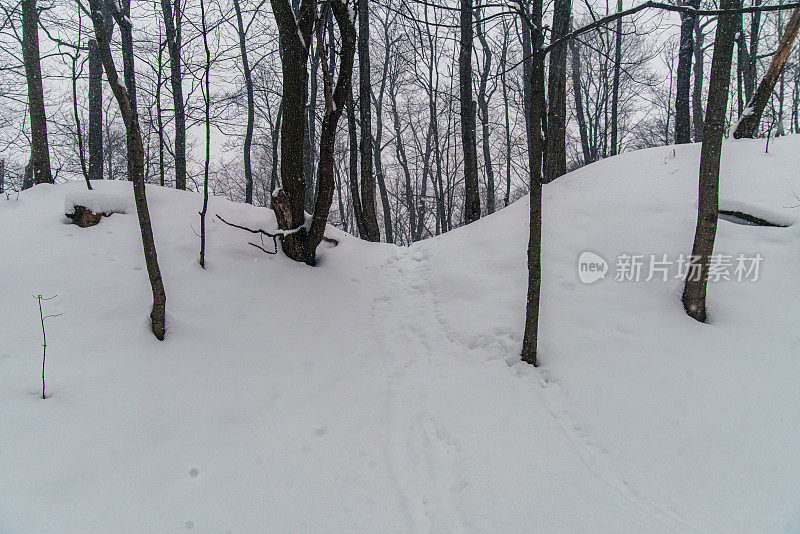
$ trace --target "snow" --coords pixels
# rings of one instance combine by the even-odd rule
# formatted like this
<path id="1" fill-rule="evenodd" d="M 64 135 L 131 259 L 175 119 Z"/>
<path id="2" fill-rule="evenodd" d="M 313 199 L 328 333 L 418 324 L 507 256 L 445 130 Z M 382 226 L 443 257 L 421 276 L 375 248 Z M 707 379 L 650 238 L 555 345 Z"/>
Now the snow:
<path id="1" fill-rule="evenodd" d="M 84 186 L 83 190 L 76 190 L 65 194 L 64 203 L 64 214 L 74 214 L 76 206 L 82 206 L 90 210 L 94 213 L 101 213 L 108 214 L 117 213 L 124 214 L 133 211 L 133 197 L 126 190 L 114 191 L 109 191 L 87 190 Z"/>
<path id="2" fill-rule="evenodd" d="M 572 173 L 544 187 L 544 256 L 539 370 L 519 362 L 526 281 L 527 203 L 524 199 L 472 225 L 407 248 L 363 242 L 329 227 L 340 246 L 321 249 L 319 267 L 310 268 L 247 246 L 250 235 L 208 218 L 207 270 L 198 267 L 197 211 L 203 200 L 194 193 L 147 187 L 170 318 L 166 342 L 157 342 L 148 330 L 149 290 L 135 213 L 115 215 L 86 230 L 66 223 L 60 208 L 65 196 L 82 193 L 83 184 L 39 185 L 14 199 L 0 201 L 0 296 L 0 532 L 9 532 L 407 532 L 800 532 L 800 359 L 798 263 L 800 137 L 774 138 L 766 155 L 761 141 L 725 141 L 720 204 L 777 216 L 792 226 L 777 229 L 719 222 L 716 252 L 761 254 L 764 259 L 758 282 L 723 281 L 709 285 L 709 325 L 690 320 L 681 309 L 679 281 L 616 282 L 614 262 L 620 254 L 690 254 L 695 225 L 699 145 L 655 148 L 611 158 Z M 251 227 L 274 228 L 272 212 L 211 197 L 208 212 Z M 45 313 L 64 313 L 48 322 L 48 400 L 39 399 L 41 334 L 34 294 L 59 295 L 45 304 Z M 579 281 L 576 262 L 585 250 L 608 261 L 609 273 L 590 285 Z M 133 198 L 128 182 L 96 182 L 97 194 Z"/>

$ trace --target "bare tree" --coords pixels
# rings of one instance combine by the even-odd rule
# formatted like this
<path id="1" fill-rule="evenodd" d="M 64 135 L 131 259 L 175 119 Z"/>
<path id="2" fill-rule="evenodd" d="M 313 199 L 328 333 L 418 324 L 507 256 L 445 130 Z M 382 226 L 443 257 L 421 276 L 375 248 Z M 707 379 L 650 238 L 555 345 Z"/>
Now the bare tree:
<path id="1" fill-rule="evenodd" d="M 464 182 L 465 194 L 464 217 L 465 225 L 480 219 L 480 198 L 477 171 L 476 126 L 476 106 L 472 96 L 472 59 L 473 37 L 473 5 L 472 0 L 460 0 L 460 49 L 458 61 L 459 65 L 459 84 L 462 144 L 464 163 Z"/>
<path id="2" fill-rule="evenodd" d="M 30 168 L 33 184 L 53 183 L 54 179 L 51 173 L 50 156 L 47 133 L 47 121 L 45 109 L 39 47 L 38 28 L 38 14 L 35 0 L 22 0 L 23 54 L 28 91 L 28 103 L 31 132 L 31 145 Z"/>
<path id="3" fill-rule="evenodd" d="M 170 61 L 170 79 L 172 91 L 173 103 L 175 136 L 174 149 L 175 173 L 175 187 L 182 190 L 186 190 L 186 116 L 184 106 L 182 83 L 181 44 L 181 12 L 180 0 L 174 0 L 175 5 L 174 12 L 170 0 L 161 0 L 167 45 Z"/>

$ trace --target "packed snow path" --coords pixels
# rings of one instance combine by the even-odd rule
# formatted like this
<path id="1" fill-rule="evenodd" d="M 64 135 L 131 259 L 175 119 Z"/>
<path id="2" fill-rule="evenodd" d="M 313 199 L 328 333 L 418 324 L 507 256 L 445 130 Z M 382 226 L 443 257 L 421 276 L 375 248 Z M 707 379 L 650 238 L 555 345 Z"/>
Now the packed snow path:
<path id="1" fill-rule="evenodd" d="M 679 281 L 614 282 L 613 261 L 621 254 L 688 254 L 694 230 L 699 146 L 664 147 L 627 154 L 583 168 L 546 186 L 544 202 L 545 229 L 540 352 L 543 366 L 537 370 L 519 362 L 526 281 L 527 203 L 524 199 L 479 222 L 407 248 L 362 242 L 329 227 L 341 245 L 320 250 L 320 265 L 313 269 L 279 256 L 267 256 L 247 244 L 251 236 L 210 219 L 206 271 L 197 266 L 197 195 L 154 187 L 147 189 L 167 295 L 168 333 L 162 344 L 148 332 L 149 293 L 135 214 L 118 212 L 85 230 L 65 223 L 63 200 L 86 196 L 81 183 L 36 187 L 20 196 L 0 199 L 0 429 L 0 533 L 351 532 L 800 533 L 800 337 L 796 332 L 800 308 L 800 207 L 800 137 L 774 138 L 766 155 L 761 141 L 726 143 L 721 184 L 721 206 L 787 225 L 771 228 L 719 222 L 717 251 L 763 255 L 761 278 L 755 283 L 720 282 L 709 288 L 710 325 L 697 324 L 682 313 Z M 274 224 L 270 211 L 211 198 L 210 212 L 254 228 Z M 45 312 L 64 314 L 48 322 L 48 400 L 40 399 L 41 332 L 34 294 L 50 296 Z M 587 249 L 613 263 L 608 278 L 587 286 L 578 280 L 575 261 Z M 129 182 L 97 183 L 98 203 L 123 201 L 131 196 Z"/>

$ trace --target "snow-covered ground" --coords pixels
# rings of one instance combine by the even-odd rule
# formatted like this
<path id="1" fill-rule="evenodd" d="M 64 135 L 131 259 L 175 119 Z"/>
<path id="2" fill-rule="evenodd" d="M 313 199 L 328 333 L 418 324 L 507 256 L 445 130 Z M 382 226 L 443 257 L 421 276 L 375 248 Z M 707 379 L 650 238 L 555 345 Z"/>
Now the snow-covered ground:
<path id="1" fill-rule="evenodd" d="M 114 214 L 87 230 L 66 223 L 64 200 L 83 197 L 81 183 L 39 187 L 0 203 L 0 533 L 322 532 L 800 532 L 800 207 L 800 136 L 774 139 L 766 156 L 763 141 L 725 143 L 720 205 L 791 225 L 784 229 L 719 222 L 716 252 L 762 258 L 757 281 L 725 281 L 709 284 L 709 324 L 696 323 L 683 313 L 678 279 L 646 281 L 650 254 L 673 261 L 691 251 L 695 220 L 699 146 L 664 147 L 622 155 L 581 169 L 546 186 L 540 370 L 519 363 L 526 281 L 527 201 L 521 201 L 477 223 L 407 248 L 361 242 L 330 227 L 340 246 L 321 250 L 319 268 L 309 268 L 247 245 L 253 237 L 210 218 L 206 271 L 197 266 L 200 195 L 150 187 L 148 195 L 168 299 L 168 340 L 159 343 L 147 330 L 150 296 L 134 209 Z M 212 197 L 209 210 L 237 223 L 265 227 L 275 225 L 271 212 Z M 40 399 L 41 337 L 36 294 L 58 297 L 45 303 L 45 312 L 64 314 L 48 320 L 47 400 Z M 606 278 L 589 285 L 578 281 L 578 257 L 590 250 L 610 263 Z M 614 280 L 620 255 L 644 255 L 641 282 Z M 104 202 L 132 196 L 128 182 L 96 183 Z"/>

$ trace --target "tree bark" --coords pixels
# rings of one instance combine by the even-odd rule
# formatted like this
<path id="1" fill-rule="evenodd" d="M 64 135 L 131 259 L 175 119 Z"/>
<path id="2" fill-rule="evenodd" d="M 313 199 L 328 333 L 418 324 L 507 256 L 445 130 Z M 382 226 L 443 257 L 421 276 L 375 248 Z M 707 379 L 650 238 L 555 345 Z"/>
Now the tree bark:
<path id="1" fill-rule="evenodd" d="M 585 114 L 584 113 L 580 73 L 580 49 L 577 39 L 571 39 L 569 42 L 572 60 L 571 63 L 571 71 L 573 90 L 573 94 L 575 102 L 575 112 L 577 119 L 583 157 L 583 164 L 587 165 L 593 162 L 589 145 Z"/>
<path id="2" fill-rule="evenodd" d="M 89 88 L 88 92 L 89 110 L 88 142 L 89 160 L 89 168 L 88 172 L 90 180 L 103 180 L 103 153 L 102 130 L 102 61 L 95 39 L 90 39 L 88 43 L 89 49 Z"/>
<path id="3" fill-rule="evenodd" d="M 566 173 L 566 76 L 567 42 L 561 42 L 551 49 L 550 54 L 548 92 L 547 130 L 543 179 L 543 183 L 548 183 Z M 556 0 L 554 6 L 552 40 L 558 40 L 568 33 L 571 14 L 571 0 Z"/>
<path id="4" fill-rule="evenodd" d="M 366 239 L 367 231 L 361 202 L 358 178 L 358 148 L 355 112 L 352 91 L 352 87 L 346 103 L 347 109 L 349 144 L 349 184 L 355 219 L 358 234 L 362 239 Z"/>
<path id="5" fill-rule="evenodd" d="M 541 277 L 542 188 L 542 175 L 543 147 L 541 118 L 544 112 L 544 63 L 542 25 L 542 0 L 532 0 L 533 9 L 530 18 L 531 26 L 524 18 L 522 22 L 523 32 L 528 32 L 528 38 L 523 40 L 531 54 L 524 54 L 531 59 L 523 63 L 523 85 L 528 119 L 526 123 L 529 161 L 530 185 L 530 206 L 529 239 L 527 252 L 528 284 L 526 300 L 526 317 L 521 358 L 525 362 L 538 367 L 538 330 Z"/>
<path id="6" fill-rule="evenodd" d="M 210 119 L 210 107 L 211 103 L 210 84 L 211 52 L 208 44 L 206 19 L 205 10 L 205 4 L 204 0 L 200 0 L 201 16 L 201 24 L 205 57 L 204 74 L 205 80 L 204 103 L 205 149 L 204 171 L 203 194 L 203 204 L 200 212 L 201 222 L 201 242 L 199 262 L 200 266 L 205 269 L 206 231 L 206 227 L 205 220 L 207 212 L 209 195 L 208 191 L 209 181 L 210 151 L 210 131 L 211 126 Z M 234 0 L 239 18 L 239 25 L 241 30 L 241 19 L 238 7 L 238 0 Z"/>
<path id="7" fill-rule="evenodd" d="M 237 26 L 241 58 L 247 96 L 247 123 L 244 142 L 244 162 L 245 184 L 245 202 L 249 204 L 253 204 L 253 180 L 251 162 L 251 150 L 254 122 L 254 115 L 255 111 L 253 83 L 247 54 L 245 29 L 243 23 L 240 4 L 239 0 L 233 0 L 237 21 Z"/>
<path id="8" fill-rule="evenodd" d="M 477 173 L 476 122 L 476 106 L 472 96 L 473 7 L 472 0 L 460 0 L 460 42 L 459 65 L 459 84 L 462 144 L 464 159 L 464 180 L 465 194 L 464 217 L 465 225 L 481 218 L 479 184 Z"/>
<path id="9" fill-rule="evenodd" d="M 482 146 L 486 184 L 486 205 L 488 214 L 494 213 L 496 207 L 494 174 L 490 144 L 489 111 L 488 79 L 492 66 L 492 53 L 484 32 L 479 9 L 475 9 L 475 16 L 476 20 L 475 26 L 478 39 L 481 44 L 483 53 L 483 63 L 480 73 L 480 78 L 478 94 L 478 109 L 481 122 Z"/>
<path id="10" fill-rule="evenodd" d="M 284 194 L 272 195 L 272 206 L 278 220 L 280 229 L 293 232 L 281 236 L 282 249 L 289 258 L 301 262 L 307 262 L 305 247 L 307 232 L 305 225 L 305 180 L 303 159 L 307 120 L 306 107 L 308 88 L 308 55 L 316 9 L 315 0 L 303 0 L 299 10 L 301 16 L 297 20 L 289 0 L 271 0 L 272 9 L 278 26 L 283 52 L 281 57 L 283 78 L 283 113 L 281 129 L 281 180 Z"/>
<path id="11" fill-rule="evenodd" d="M 170 59 L 170 79 L 172 91 L 175 126 L 174 160 L 176 177 L 175 182 L 175 188 L 182 190 L 186 190 L 186 132 L 185 113 L 182 89 L 182 74 L 180 52 L 181 48 L 180 35 L 180 0 L 175 0 L 175 12 L 173 17 L 173 10 L 170 0 L 161 0 L 168 51 Z"/>
<path id="12" fill-rule="evenodd" d="M 618 115 L 622 53 L 622 18 L 617 19 L 615 38 L 615 56 L 612 85 L 611 135 L 611 156 L 617 155 L 618 150 Z M 617 11 L 620 12 L 623 8 L 622 0 L 618 0 L 617 5 Z"/>
<path id="13" fill-rule="evenodd" d="M 702 142 L 703 136 L 704 122 L 702 104 L 702 90 L 704 78 L 704 54 L 703 50 L 704 34 L 696 18 L 695 25 L 694 53 L 693 74 L 694 78 L 693 82 L 692 101 L 692 113 L 695 142 Z"/>
<path id="14" fill-rule="evenodd" d="M 737 14 L 719 15 L 710 77 L 708 101 L 706 112 L 705 132 L 701 152 L 699 179 L 698 216 L 692 254 L 698 269 L 699 273 L 688 272 L 682 297 L 684 308 L 689 316 L 701 322 L 706 322 L 706 298 L 710 256 L 713 252 L 718 216 L 719 171 L 727 108 L 734 41 L 737 25 Z M 720 9 L 735 9 L 739 4 L 738 0 L 722 0 Z"/>
<path id="15" fill-rule="evenodd" d="M 690 101 L 690 86 L 692 61 L 694 53 L 694 32 L 697 16 L 692 13 L 681 13 L 680 43 L 679 47 L 677 73 L 676 78 L 677 82 L 675 110 L 675 144 L 683 144 L 691 142 Z M 685 0 L 684 4 L 695 9 L 699 8 L 700 0 Z"/>
<path id="16" fill-rule="evenodd" d="M 734 135 L 735 138 L 751 138 L 755 136 L 765 107 L 781 74 L 792 47 L 794 41 L 800 28 L 800 7 L 794 9 L 784 31 L 772 60 L 753 97 L 748 103 L 745 111 L 740 119 Z"/>
<path id="17" fill-rule="evenodd" d="M 163 340 L 165 335 L 165 312 L 166 296 L 160 271 L 146 196 L 144 177 L 144 152 L 137 112 L 132 106 L 125 89 L 120 83 L 108 40 L 105 31 L 102 12 L 100 6 L 100 0 L 90 0 L 91 14 L 98 46 L 108 82 L 120 108 L 127 132 L 127 161 L 128 175 L 133 183 L 134 197 L 141 234 L 145 261 L 153 297 L 153 304 L 150 316 L 152 331 L 157 339 Z"/>
<path id="18" fill-rule="evenodd" d="M 376 242 L 380 241 L 380 233 L 377 220 L 377 214 L 375 200 L 375 178 L 372 165 L 373 159 L 373 142 L 371 116 L 371 79 L 369 49 L 369 0 L 357 0 L 359 21 L 358 34 L 359 78 L 359 102 L 361 127 L 360 144 L 361 190 L 361 202 L 363 213 L 365 232 L 361 237 L 366 240 Z"/>
<path id="19" fill-rule="evenodd" d="M 38 36 L 38 14 L 36 6 L 36 0 L 22 0 L 23 52 L 28 94 L 28 103 L 31 133 L 31 151 L 30 162 L 33 184 L 48 183 L 55 183 L 51 172 L 49 148 L 47 133 L 47 122 L 45 110 Z"/>

